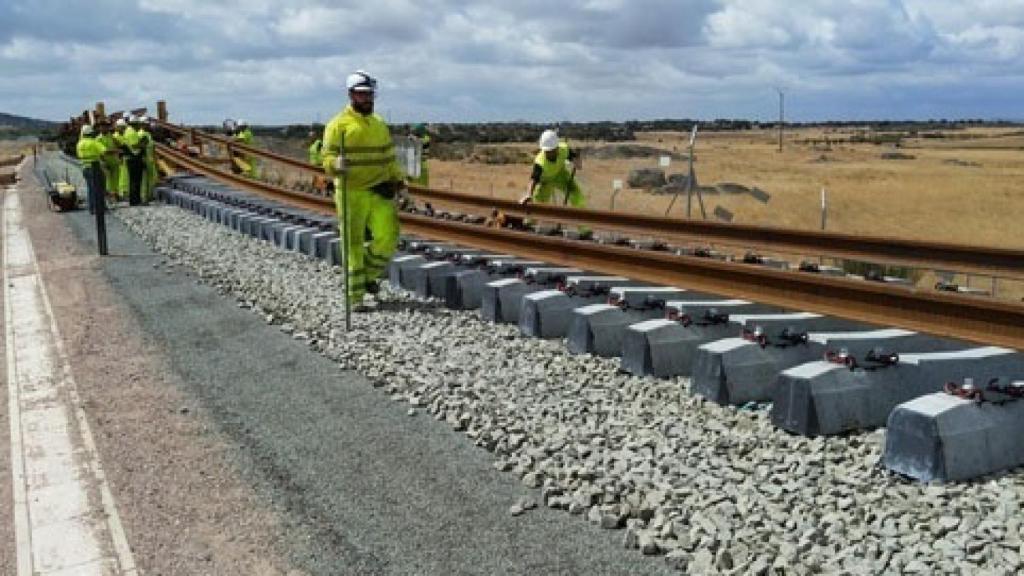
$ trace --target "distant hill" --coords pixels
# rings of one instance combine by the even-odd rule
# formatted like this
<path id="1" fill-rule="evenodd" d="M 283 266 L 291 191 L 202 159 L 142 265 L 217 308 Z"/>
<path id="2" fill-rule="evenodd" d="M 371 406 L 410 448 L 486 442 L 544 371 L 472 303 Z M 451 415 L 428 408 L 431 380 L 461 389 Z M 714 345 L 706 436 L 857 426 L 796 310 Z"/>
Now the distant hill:
<path id="1" fill-rule="evenodd" d="M 28 131 L 54 129 L 60 123 L 36 119 L 0 112 L 0 130 L 17 130 Z"/>

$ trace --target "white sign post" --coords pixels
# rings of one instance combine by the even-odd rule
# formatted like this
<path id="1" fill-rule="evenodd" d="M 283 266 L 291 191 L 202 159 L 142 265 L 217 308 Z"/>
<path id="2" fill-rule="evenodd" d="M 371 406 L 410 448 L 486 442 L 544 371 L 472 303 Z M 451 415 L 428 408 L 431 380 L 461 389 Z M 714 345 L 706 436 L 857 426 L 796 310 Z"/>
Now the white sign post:
<path id="1" fill-rule="evenodd" d="M 613 189 L 611 197 L 610 208 L 613 212 L 615 205 L 615 200 L 617 195 L 623 188 L 623 181 L 620 179 L 614 179 L 612 182 L 612 187 Z"/>

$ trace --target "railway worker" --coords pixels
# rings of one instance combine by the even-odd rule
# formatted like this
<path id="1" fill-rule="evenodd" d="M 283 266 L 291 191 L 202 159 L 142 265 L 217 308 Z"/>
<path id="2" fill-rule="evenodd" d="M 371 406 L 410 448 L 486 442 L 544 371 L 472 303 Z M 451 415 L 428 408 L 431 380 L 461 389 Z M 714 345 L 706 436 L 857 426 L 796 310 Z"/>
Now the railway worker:
<path id="1" fill-rule="evenodd" d="M 419 141 L 421 148 L 420 174 L 418 178 L 412 179 L 408 179 L 410 183 L 425 187 L 429 187 L 429 168 L 428 164 L 431 139 L 425 125 L 420 123 L 413 126 L 411 137 Z"/>
<path id="2" fill-rule="evenodd" d="M 152 198 L 157 178 L 158 178 L 156 166 L 155 149 L 154 138 L 149 130 L 150 120 L 147 116 L 140 116 L 137 131 L 139 142 L 139 146 L 142 152 L 144 167 L 140 189 L 140 199 L 142 203 L 148 203 Z"/>
<path id="3" fill-rule="evenodd" d="M 105 180 L 102 167 L 102 160 L 108 149 L 97 139 L 92 125 L 86 124 L 80 128 L 80 136 L 76 145 L 76 154 L 83 167 L 83 173 L 87 186 L 87 203 L 90 214 L 94 213 L 98 202 L 104 202 L 105 192 Z"/>
<path id="4" fill-rule="evenodd" d="M 120 160 L 115 153 L 103 155 L 101 162 L 101 166 L 105 182 L 105 191 L 107 195 L 112 195 L 116 194 L 119 187 L 118 181 L 120 174 Z M 107 151 L 112 152 L 118 150 L 118 144 L 114 136 L 113 128 L 108 120 L 103 120 L 97 121 L 96 128 L 98 135 L 96 139 L 103 144 Z"/>
<path id="5" fill-rule="evenodd" d="M 394 198 L 404 185 L 404 174 L 398 163 L 388 126 L 380 116 L 373 113 L 377 81 L 361 69 L 345 78 L 350 104 L 326 125 L 323 138 L 323 166 L 328 175 L 335 178 L 335 201 L 339 218 L 339 228 L 348 231 L 345 240 L 348 254 L 347 270 L 349 287 L 347 299 L 360 310 L 365 310 L 364 295 L 378 292 L 378 282 L 397 247 L 399 234 L 399 222 Z M 343 205 L 343 194 L 347 189 L 347 207 Z M 370 242 L 365 241 L 369 232 Z"/>
<path id="6" fill-rule="evenodd" d="M 130 128 L 127 121 L 123 116 L 115 120 L 113 138 L 116 146 L 120 153 L 118 165 L 118 169 L 117 188 L 110 192 L 115 193 L 120 200 L 126 199 L 128 194 L 129 182 L 127 163 L 127 155 L 126 134 Z"/>
<path id="7" fill-rule="evenodd" d="M 536 155 L 526 195 L 520 200 L 523 204 L 531 202 L 551 203 L 556 201 L 556 192 L 561 192 L 563 203 L 578 208 L 585 208 L 585 199 L 581 189 L 575 178 L 575 173 L 579 165 L 579 153 L 569 149 L 568 144 L 560 141 L 556 131 L 548 129 L 542 133 L 539 140 L 540 152 Z"/>
<path id="8" fill-rule="evenodd" d="M 244 145 L 253 146 L 254 142 L 254 138 L 253 133 L 246 120 L 240 118 L 237 122 L 237 130 L 232 137 L 234 141 Z M 244 175 L 252 178 L 256 178 L 256 159 L 249 154 L 239 153 L 235 157 L 241 161 L 239 166 L 240 172 Z"/>
<path id="9" fill-rule="evenodd" d="M 307 149 L 309 164 L 316 166 L 322 166 L 323 162 L 322 157 L 322 149 L 323 141 L 320 137 L 315 129 L 311 129 L 308 134 L 309 141 L 310 143 Z"/>
<path id="10" fill-rule="evenodd" d="M 319 167 L 323 167 L 323 141 L 320 136 L 321 132 L 319 132 L 314 128 L 309 131 L 308 136 L 310 144 L 307 149 L 308 159 L 309 164 Z M 312 183 L 313 189 L 317 192 L 322 194 L 333 189 L 324 177 L 317 173 L 313 178 Z"/>
<path id="11" fill-rule="evenodd" d="M 127 189 L 129 206 L 135 206 L 140 205 L 142 200 L 142 189 L 144 182 L 146 168 L 145 161 L 145 153 L 146 143 L 142 137 L 144 132 L 140 116 L 132 116 L 129 120 L 129 127 L 125 131 L 123 138 L 124 145 L 123 150 L 127 153 L 126 161 L 128 177 L 128 185 Z"/>

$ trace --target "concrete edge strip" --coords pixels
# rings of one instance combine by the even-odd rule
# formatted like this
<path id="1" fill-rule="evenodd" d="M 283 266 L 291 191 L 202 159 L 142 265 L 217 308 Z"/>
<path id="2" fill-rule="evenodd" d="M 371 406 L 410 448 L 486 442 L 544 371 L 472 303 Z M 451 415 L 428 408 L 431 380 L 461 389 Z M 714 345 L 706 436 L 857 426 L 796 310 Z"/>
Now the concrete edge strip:
<path id="1" fill-rule="evenodd" d="M 18 576 L 31 576 L 33 572 L 31 535 L 27 495 L 26 476 L 21 428 L 20 400 L 16 377 L 16 361 L 14 349 L 14 328 L 11 319 L 13 314 L 8 273 L 7 214 L 8 199 L 14 194 L 15 185 L 6 187 L 3 195 L 2 214 L 0 225 L 0 238 L 3 238 L 2 263 L 3 283 L 6 362 L 7 367 L 6 374 L 8 390 L 8 411 L 10 422 L 13 508 L 17 570 Z"/>
<path id="2" fill-rule="evenodd" d="M 27 248 L 35 275 L 39 278 L 39 287 L 46 313 L 48 317 L 62 376 L 66 383 L 75 417 L 79 425 L 84 448 L 88 456 L 87 463 L 97 483 L 112 542 L 122 574 L 126 576 L 138 576 L 142 573 L 137 569 L 117 507 L 104 470 L 101 464 L 98 450 L 83 407 L 83 403 L 77 391 L 77 384 L 74 379 L 69 359 L 56 320 L 48 293 L 31 241 L 27 240 Z M 4 275 L 5 305 L 9 305 L 7 290 L 6 244 L 5 242 L 4 259 Z M 7 226 L 6 207 L 7 196 L 5 194 L 3 226 L 5 239 Z M 9 330 L 13 331 L 13 327 L 9 323 Z M 9 354 L 13 355 L 13 350 L 9 350 Z M 19 549 L 19 566 L 21 555 Z M 9 363 L 9 371 L 13 369 Z"/>

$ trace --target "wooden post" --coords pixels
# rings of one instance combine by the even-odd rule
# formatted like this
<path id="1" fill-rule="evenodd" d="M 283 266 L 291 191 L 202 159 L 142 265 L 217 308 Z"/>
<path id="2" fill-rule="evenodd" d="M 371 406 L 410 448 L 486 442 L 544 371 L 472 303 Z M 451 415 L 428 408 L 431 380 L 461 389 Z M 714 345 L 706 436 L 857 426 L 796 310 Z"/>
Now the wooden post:
<path id="1" fill-rule="evenodd" d="M 166 101 L 160 99 L 157 103 L 157 116 L 160 121 L 167 122 L 168 120 L 168 114 L 167 110 Z"/>

